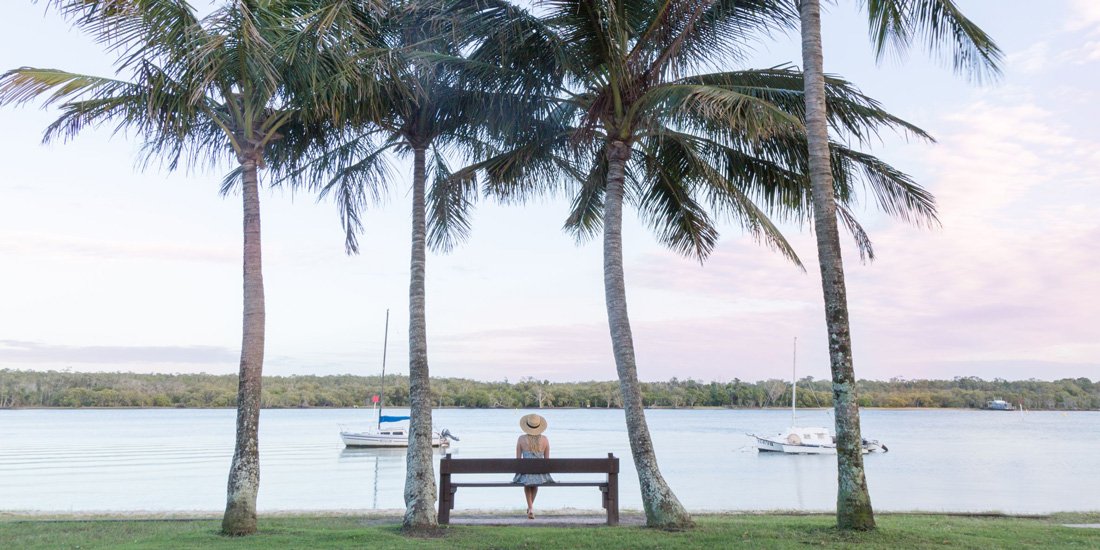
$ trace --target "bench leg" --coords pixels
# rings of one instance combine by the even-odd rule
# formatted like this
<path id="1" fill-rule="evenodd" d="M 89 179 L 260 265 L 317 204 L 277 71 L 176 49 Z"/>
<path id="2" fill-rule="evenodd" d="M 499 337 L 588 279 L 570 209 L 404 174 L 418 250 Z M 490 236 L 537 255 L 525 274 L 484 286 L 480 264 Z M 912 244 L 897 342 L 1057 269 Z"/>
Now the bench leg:
<path id="1" fill-rule="evenodd" d="M 613 473 L 608 475 L 608 481 L 607 492 L 605 492 L 607 516 L 607 524 L 610 526 L 615 526 L 619 524 L 619 506 L 617 473 Z"/>
<path id="2" fill-rule="evenodd" d="M 451 508 L 453 508 L 453 498 L 454 489 L 451 485 L 450 474 L 441 474 L 440 479 L 440 484 L 438 500 L 438 523 L 442 525 L 449 524 L 449 517 Z"/>

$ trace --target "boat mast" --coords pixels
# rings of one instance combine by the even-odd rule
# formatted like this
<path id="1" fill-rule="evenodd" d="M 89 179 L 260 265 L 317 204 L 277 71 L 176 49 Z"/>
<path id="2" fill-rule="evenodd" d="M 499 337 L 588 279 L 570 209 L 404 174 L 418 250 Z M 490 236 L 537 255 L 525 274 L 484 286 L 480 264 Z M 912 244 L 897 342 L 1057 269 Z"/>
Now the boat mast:
<path id="1" fill-rule="evenodd" d="M 381 381 L 381 388 L 379 402 L 378 415 L 377 419 L 378 423 L 377 427 L 380 429 L 382 412 L 384 405 L 384 391 L 386 355 L 388 344 L 388 329 L 389 309 L 387 309 L 386 314 L 384 340 Z"/>
<path id="2" fill-rule="evenodd" d="M 797 426 L 796 415 L 796 369 L 797 347 L 797 337 L 794 337 L 792 360 L 792 406 L 791 404 L 792 412 L 792 427 Z"/>

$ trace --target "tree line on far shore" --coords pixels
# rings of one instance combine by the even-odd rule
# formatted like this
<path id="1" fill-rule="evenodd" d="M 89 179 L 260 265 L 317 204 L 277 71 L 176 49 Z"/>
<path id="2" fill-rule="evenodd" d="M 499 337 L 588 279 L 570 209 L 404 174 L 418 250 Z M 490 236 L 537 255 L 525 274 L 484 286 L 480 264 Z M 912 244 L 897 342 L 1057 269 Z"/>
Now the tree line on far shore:
<path id="1" fill-rule="evenodd" d="M 237 393 L 236 375 L 188 374 L 85 373 L 56 371 L 25 371 L 0 369 L 0 407 L 166 407 L 189 408 L 234 407 Z M 1030 410 L 1100 410 L 1100 383 L 1083 378 L 1048 381 L 1033 380 L 1011 381 L 996 379 L 989 381 L 974 377 L 957 377 L 951 380 L 860 380 L 860 405 L 864 407 L 982 408 L 991 399 L 1001 399 Z M 526 378 L 516 381 L 485 382 L 459 378 L 432 378 L 432 406 L 476 408 L 621 408 L 620 394 L 616 381 L 556 382 Z M 791 383 L 783 380 L 711 382 L 673 378 L 665 382 L 642 382 L 643 403 L 648 407 L 681 408 L 704 407 L 754 408 L 790 406 Z M 262 406 L 267 408 L 370 407 L 371 396 L 382 393 L 380 376 L 331 375 L 327 376 L 264 376 Z M 830 380 L 800 379 L 797 396 L 799 407 L 832 407 Z M 388 407 L 407 407 L 409 403 L 409 381 L 405 375 L 386 375 L 385 402 Z"/>

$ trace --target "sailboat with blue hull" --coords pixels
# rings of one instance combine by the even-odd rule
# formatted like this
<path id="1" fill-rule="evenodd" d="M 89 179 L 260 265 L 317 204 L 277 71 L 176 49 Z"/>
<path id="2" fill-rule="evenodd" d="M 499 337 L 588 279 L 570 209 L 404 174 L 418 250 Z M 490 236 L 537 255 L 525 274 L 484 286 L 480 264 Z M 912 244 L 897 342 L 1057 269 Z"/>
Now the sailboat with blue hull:
<path id="1" fill-rule="evenodd" d="M 408 428 L 409 416 L 403 416 L 383 415 L 385 379 L 386 351 L 388 346 L 388 328 L 389 310 L 387 310 L 382 365 L 382 378 L 380 395 L 373 398 L 373 408 L 375 412 L 376 420 L 375 426 L 366 430 L 356 431 L 341 428 L 340 435 L 346 447 L 369 448 L 400 448 L 409 446 L 409 432 Z M 450 440 L 459 440 L 447 430 L 432 433 L 432 447 L 445 447 L 449 445 Z"/>

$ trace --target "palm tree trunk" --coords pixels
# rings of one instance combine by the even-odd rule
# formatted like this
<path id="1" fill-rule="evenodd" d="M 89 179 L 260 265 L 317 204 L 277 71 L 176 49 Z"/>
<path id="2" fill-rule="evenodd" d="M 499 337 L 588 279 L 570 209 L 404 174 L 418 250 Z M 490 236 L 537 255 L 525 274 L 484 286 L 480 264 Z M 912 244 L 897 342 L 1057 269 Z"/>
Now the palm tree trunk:
<path id="1" fill-rule="evenodd" d="M 261 263 L 261 238 L 257 162 L 254 157 L 242 161 L 243 177 L 243 332 L 237 403 L 236 442 L 228 482 L 227 505 L 222 524 L 222 532 L 228 535 L 245 535 L 254 533 L 257 528 L 256 504 L 259 482 L 258 429 L 261 401 L 261 381 L 264 352 L 265 322 L 265 304 Z"/>
<path id="2" fill-rule="evenodd" d="M 426 235 L 425 210 L 425 188 L 426 184 L 425 151 L 424 147 L 414 147 L 414 160 L 411 273 L 409 303 L 410 389 L 410 428 L 405 493 L 406 511 L 403 522 L 404 529 L 422 529 L 436 527 L 437 519 L 434 505 L 436 498 L 434 471 L 432 460 L 432 426 L 431 397 L 426 338 L 425 293 Z"/>
<path id="3" fill-rule="evenodd" d="M 800 5 L 806 110 L 806 122 L 815 228 L 824 299 L 832 376 L 838 463 L 837 523 L 840 529 L 869 530 L 876 527 L 863 466 L 859 412 L 852 356 L 844 273 L 836 217 L 826 114 L 819 0 L 801 0 Z"/>
<path id="4" fill-rule="evenodd" d="M 628 317 L 622 253 L 622 210 L 625 176 L 625 165 L 630 156 L 630 144 L 615 140 L 609 147 L 609 170 L 604 209 L 604 272 L 605 294 L 612 343 L 633 459 L 638 473 L 644 507 L 648 526 L 669 529 L 687 528 L 693 525 L 693 521 L 671 490 L 660 473 L 646 421 L 638 378 L 631 330 Z"/>

